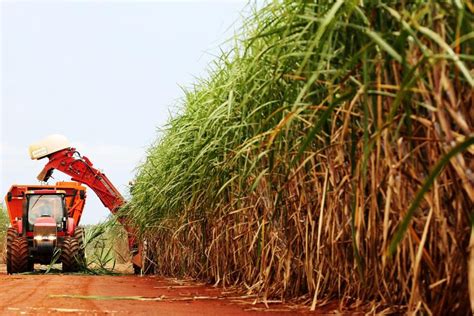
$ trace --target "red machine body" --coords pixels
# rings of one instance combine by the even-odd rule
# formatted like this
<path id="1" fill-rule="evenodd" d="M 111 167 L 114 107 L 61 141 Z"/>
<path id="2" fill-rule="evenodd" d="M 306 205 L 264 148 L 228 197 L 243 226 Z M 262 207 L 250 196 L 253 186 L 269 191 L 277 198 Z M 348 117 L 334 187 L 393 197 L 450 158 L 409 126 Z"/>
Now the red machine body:
<path id="1" fill-rule="evenodd" d="M 76 226 L 80 221 L 85 204 L 86 190 L 87 188 L 75 182 L 58 182 L 54 185 L 12 185 L 5 198 L 5 200 L 10 221 L 12 227 L 18 226 L 17 221 L 22 218 L 24 205 L 27 194 L 34 194 L 38 195 L 45 194 L 55 194 L 59 192 L 64 193 L 68 215 L 68 217 L 73 218 Z"/>
<path id="2" fill-rule="evenodd" d="M 7 273 L 21 273 L 29 271 L 33 271 L 35 263 L 47 264 L 52 262 L 56 249 L 61 249 L 60 256 L 54 260 L 58 263 L 62 263 L 63 272 L 74 272 L 80 270 L 80 265 L 84 262 L 83 239 L 83 233 L 82 228 L 78 227 L 85 203 L 87 188 L 76 182 L 59 182 L 54 185 L 12 185 L 5 198 L 11 226 L 7 231 L 6 241 L 7 251 L 6 255 Z"/>

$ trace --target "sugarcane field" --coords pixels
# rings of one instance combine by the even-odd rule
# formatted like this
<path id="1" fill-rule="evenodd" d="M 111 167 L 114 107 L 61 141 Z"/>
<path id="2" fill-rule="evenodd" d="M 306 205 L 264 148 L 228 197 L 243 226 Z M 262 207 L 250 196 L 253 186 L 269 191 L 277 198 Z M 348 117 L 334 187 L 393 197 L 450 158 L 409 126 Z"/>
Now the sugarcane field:
<path id="1" fill-rule="evenodd" d="M 141 1 L 12 1 L 0 1 L 1 82 L 0 125 L 0 315 L 422 315 L 472 315 L 474 311 L 474 2 L 470 0 L 417 0 L 409 1 L 329 0 Z"/>

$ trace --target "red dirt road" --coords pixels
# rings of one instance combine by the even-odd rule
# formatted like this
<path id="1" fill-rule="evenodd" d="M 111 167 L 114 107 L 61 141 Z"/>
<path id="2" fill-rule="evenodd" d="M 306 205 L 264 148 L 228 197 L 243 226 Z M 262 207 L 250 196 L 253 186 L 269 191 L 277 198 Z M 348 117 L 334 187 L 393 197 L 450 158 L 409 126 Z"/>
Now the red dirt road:
<path id="1" fill-rule="evenodd" d="M 0 314 L 31 314 L 35 315 L 42 314 L 118 315 L 220 315 L 252 315 L 273 314 L 290 315 L 298 312 L 295 307 L 279 304 L 270 304 L 267 310 L 263 304 L 252 304 L 254 298 L 240 297 L 234 293 L 225 292 L 225 290 L 193 282 L 145 276 L 141 277 L 132 275 L 116 276 L 102 276 L 50 274 L 18 275 L 7 275 L 3 272 L 0 276 Z"/>

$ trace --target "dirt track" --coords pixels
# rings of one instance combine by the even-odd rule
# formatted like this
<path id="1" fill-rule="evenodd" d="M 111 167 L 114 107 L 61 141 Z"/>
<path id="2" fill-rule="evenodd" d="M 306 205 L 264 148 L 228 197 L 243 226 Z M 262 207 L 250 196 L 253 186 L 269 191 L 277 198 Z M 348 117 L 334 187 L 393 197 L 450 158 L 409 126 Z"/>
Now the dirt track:
<path id="1" fill-rule="evenodd" d="M 276 304 L 270 304 L 270 309 L 266 309 L 263 304 L 252 304 L 254 298 L 239 297 L 234 293 L 226 292 L 220 289 L 194 282 L 145 276 L 141 277 L 132 275 L 110 276 L 69 275 L 57 274 L 7 275 L 3 272 L 0 276 L 0 314 L 48 314 L 115 315 L 143 314 L 152 315 L 248 315 L 274 314 L 289 315 L 295 313 L 296 309 L 288 305 Z"/>

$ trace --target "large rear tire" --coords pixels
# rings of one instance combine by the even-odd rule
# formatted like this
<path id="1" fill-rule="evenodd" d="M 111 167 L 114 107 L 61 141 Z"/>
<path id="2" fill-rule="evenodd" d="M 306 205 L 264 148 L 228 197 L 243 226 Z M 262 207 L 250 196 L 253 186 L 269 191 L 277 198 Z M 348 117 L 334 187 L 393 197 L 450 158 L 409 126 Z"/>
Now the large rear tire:
<path id="1" fill-rule="evenodd" d="M 11 271 L 11 244 L 13 240 L 17 237 L 17 231 L 15 228 L 11 227 L 9 227 L 7 231 L 7 235 L 6 238 L 7 242 L 6 253 L 6 257 L 5 259 L 7 267 L 7 273 L 9 274 L 13 273 Z"/>
<path id="2" fill-rule="evenodd" d="M 82 227 L 77 227 L 74 232 L 74 236 L 73 237 L 77 240 L 78 244 L 78 258 L 79 264 L 85 266 L 86 264 L 85 257 L 84 238 L 84 231 Z"/>
<path id="3" fill-rule="evenodd" d="M 78 255 L 79 257 L 79 246 L 78 242 L 75 238 L 71 237 L 65 237 L 62 245 L 61 252 L 62 272 L 78 272 L 80 267 L 78 262 L 79 260 Z"/>
<path id="4" fill-rule="evenodd" d="M 21 273 L 29 271 L 29 257 L 28 242 L 26 237 L 17 237 L 11 242 L 10 259 L 10 273 Z"/>

